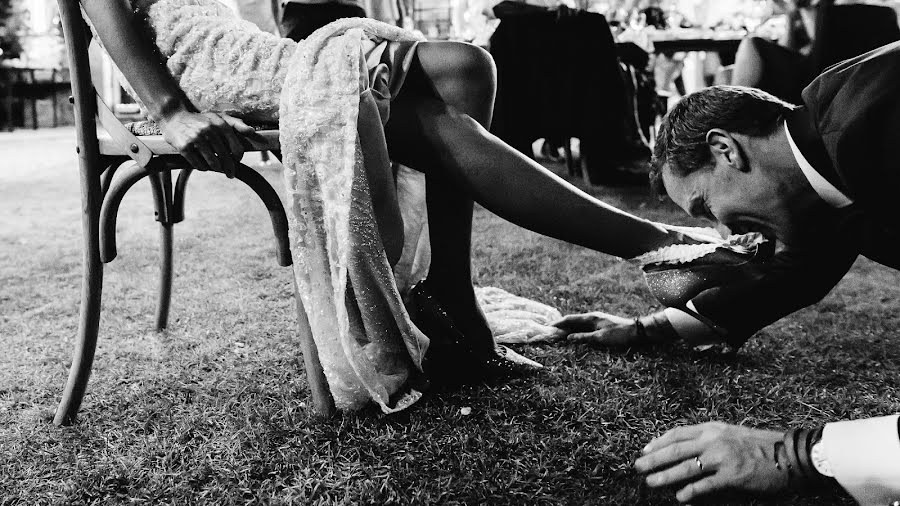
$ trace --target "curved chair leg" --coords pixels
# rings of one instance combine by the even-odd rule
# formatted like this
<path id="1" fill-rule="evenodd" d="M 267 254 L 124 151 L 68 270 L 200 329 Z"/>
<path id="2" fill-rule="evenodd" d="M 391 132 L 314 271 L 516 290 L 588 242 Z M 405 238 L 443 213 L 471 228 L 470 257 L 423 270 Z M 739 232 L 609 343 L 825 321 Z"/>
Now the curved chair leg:
<path id="1" fill-rule="evenodd" d="M 111 183 L 116 172 L 119 167 L 130 159 L 130 158 L 122 156 L 123 157 L 113 156 L 104 156 L 101 163 L 105 168 L 101 176 L 101 189 L 102 195 L 106 195 L 109 189 Z"/>
<path id="2" fill-rule="evenodd" d="M 184 212 L 187 184 L 193 169 L 187 168 L 183 168 L 180 172 L 175 186 L 173 198 L 173 208 L 172 219 L 173 223 L 179 223 L 184 220 Z"/>
<path id="3" fill-rule="evenodd" d="M 280 266 L 288 266 L 292 264 L 288 232 L 288 224 L 285 210 L 277 193 L 263 176 L 256 171 L 243 164 L 239 164 L 234 177 L 249 186 L 260 198 L 266 206 L 269 212 L 276 240 L 276 254 Z"/>
<path id="4" fill-rule="evenodd" d="M 83 214 L 82 218 L 83 238 L 83 276 L 79 323 L 76 345 L 68 379 L 54 417 L 54 425 L 67 425 L 74 421 L 84 396 L 91 370 L 97 342 L 102 295 L 103 268 L 99 247 L 99 223 L 102 194 L 98 175 L 89 170 L 83 170 L 81 180 Z"/>
<path id="5" fill-rule="evenodd" d="M 141 179 L 150 174 L 146 168 L 135 164 L 125 169 L 118 169 L 119 175 L 110 185 L 100 213 L 100 232 L 99 236 L 101 260 L 105 263 L 111 262 L 117 255 L 116 238 L 115 230 L 118 210 L 122 200 L 129 189 Z"/>
<path id="6" fill-rule="evenodd" d="M 173 224 L 160 222 L 160 270 L 159 293 L 156 317 L 156 327 L 157 331 L 161 331 L 167 328 L 172 289 L 173 259 Z"/>
<path id="7" fill-rule="evenodd" d="M 175 222 L 174 218 L 173 189 L 170 169 L 161 172 L 152 174 L 149 179 L 152 187 L 156 212 L 156 218 L 160 226 L 160 270 L 159 293 L 156 317 L 156 331 L 162 331 L 167 327 L 172 289 L 173 257 L 173 227 Z"/>

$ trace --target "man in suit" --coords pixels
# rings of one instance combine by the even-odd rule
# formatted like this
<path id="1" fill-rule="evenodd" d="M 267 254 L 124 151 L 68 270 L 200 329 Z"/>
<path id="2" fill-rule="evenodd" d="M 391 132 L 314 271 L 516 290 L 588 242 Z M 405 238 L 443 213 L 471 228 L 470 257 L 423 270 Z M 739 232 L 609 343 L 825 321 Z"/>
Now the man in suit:
<path id="1" fill-rule="evenodd" d="M 571 332 L 574 340 L 633 345 L 681 338 L 695 344 L 721 340 L 738 347 L 755 331 L 797 309 L 820 300 L 840 280 L 860 254 L 892 268 L 900 269 L 900 212 L 895 195 L 900 191 L 900 158 L 897 154 L 900 128 L 900 45 L 899 41 L 830 67 L 802 92 L 803 105 L 797 108 L 756 89 L 714 86 L 684 98 L 666 117 L 658 135 L 651 177 L 687 213 L 719 222 L 734 232 L 759 231 L 776 240 L 779 248 L 762 276 L 708 290 L 694 297 L 689 307 L 726 330 L 724 337 L 683 312 L 671 308 L 633 323 L 597 313 L 571 316 L 557 324 Z M 677 428 L 650 443 L 636 465 L 653 487 L 681 484 L 677 498 L 682 501 L 725 490 L 768 492 L 836 480 L 862 504 L 889 504 L 900 499 L 900 443 L 896 416 L 832 423 L 819 430 L 778 433 L 716 423 Z"/>

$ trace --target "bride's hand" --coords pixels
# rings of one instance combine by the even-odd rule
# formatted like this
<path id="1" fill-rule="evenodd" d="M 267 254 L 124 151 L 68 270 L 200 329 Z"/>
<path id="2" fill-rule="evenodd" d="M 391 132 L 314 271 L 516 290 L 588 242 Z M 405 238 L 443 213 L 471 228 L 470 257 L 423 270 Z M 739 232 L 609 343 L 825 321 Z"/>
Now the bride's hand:
<path id="1" fill-rule="evenodd" d="M 585 343 L 608 347 L 625 347 L 645 344 L 642 339 L 647 337 L 640 332 L 634 319 L 625 318 L 600 312 L 591 312 L 587 313 L 570 315 L 550 324 L 566 333 L 566 341 L 576 343 Z"/>
<path id="2" fill-rule="evenodd" d="M 256 131 L 241 120 L 224 114 L 210 113 L 197 113 L 182 109 L 168 115 L 159 122 L 164 139 L 175 148 L 195 169 L 203 171 L 210 170 L 223 173 L 230 178 L 234 177 L 236 166 L 244 154 L 244 147 L 239 135 L 252 137 Z"/>

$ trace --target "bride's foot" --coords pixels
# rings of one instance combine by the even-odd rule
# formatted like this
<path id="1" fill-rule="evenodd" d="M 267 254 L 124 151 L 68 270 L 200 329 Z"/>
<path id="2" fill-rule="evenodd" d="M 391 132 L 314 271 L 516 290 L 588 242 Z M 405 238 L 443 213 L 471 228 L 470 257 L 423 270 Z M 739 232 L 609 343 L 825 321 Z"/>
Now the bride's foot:
<path id="1" fill-rule="evenodd" d="M 454 385 L 522 375 L 541 369 L 541 365 L 514 352 L 505 347 L 494 345 L 489 329 L 485 329 L 486 337 L 480 342 L 474 342 L 461 331 L 430 289 L 427 282 L 423 280 L 410 289 L 405 301 L 412 321 L 431 341 L 423 366 L 427 375 L 438 383 Z"/>
<path id="2" fill-rule="evenodd" d="M 651 252 L 635 259 L 636 263 L 640 263 L 649 289 L 659 302 L 666 306 L 680 309 L 698 318 L 719 333 L 724 333 L 724 329 L 686 307 L 687 303 L 696 296 L 709 289 L 737 282 L 749 281 L 761 275 L 761 264 L 770 254 L 772 244 L 756 234 L 747 234 L 743 236 L 733 236 L 717 244 L 678 245 Z"/>

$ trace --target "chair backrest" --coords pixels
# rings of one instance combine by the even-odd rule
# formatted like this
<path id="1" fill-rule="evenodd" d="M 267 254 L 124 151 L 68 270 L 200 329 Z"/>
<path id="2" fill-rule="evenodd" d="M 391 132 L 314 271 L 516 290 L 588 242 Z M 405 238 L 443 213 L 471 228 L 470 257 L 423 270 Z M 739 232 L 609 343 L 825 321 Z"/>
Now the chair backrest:
<path id="1" fill-rule="evenodd" d="M 79 0 L 57 0 L 59 8 L 60 20 L 69 58 L 70 78 L 72 90 L 72 99 L 75 109 L 75 118 L 77 141 L 77 148 L 80 155 L 94 161 L 99 158 L 99 146 L 97 136 L 96 122 L 97 106 L 95 98 L 95 93 L 90 74 L 90 62 L 88 54 L 88 31 L 81 13 Z M 82 163 L 82 167 L 94 165 Z"/>
<path id="2" fill-rule="evenodd" d="M 900 27 L 897 20 L 897 13 L 892 7 L 862 4 L 833 5 L 833 0 L 821 1 L 817 15 L 816 34 L 810 56 L 814 76 L 830 66 L 843 60 L 854 57 L 900 39 Z"/>
<path id="3" fill-rule="evenodd" d="M 75 108 L 75 119 L 79 152 L 84 150 L 92 156 L 99 156 L 99 144 L 97 134 L 97 120 L 109 134 L 120 150 L 142 165 L 146 165 L 153 156 L 153 152 L 126 128 L 115 116 L 112 111 L 97 93 L 92 78 L 89 51 L 91 32 L 84 19 L 79 0 L 57 0 L 59 6 L 61 23 L 69 58 L 69 69 L 73 101 Z"/>

